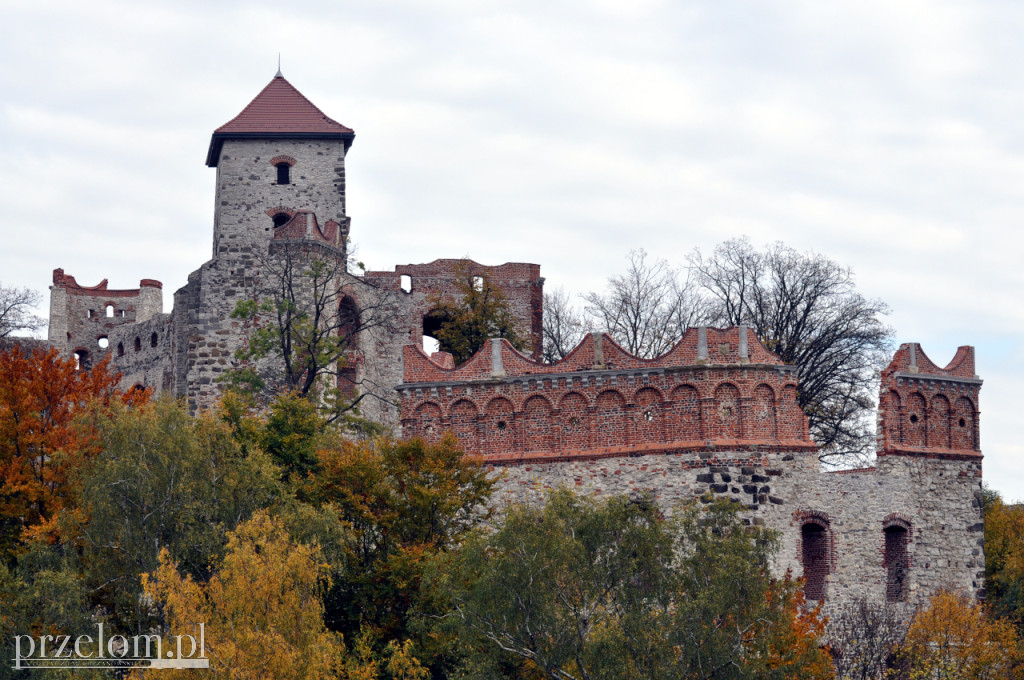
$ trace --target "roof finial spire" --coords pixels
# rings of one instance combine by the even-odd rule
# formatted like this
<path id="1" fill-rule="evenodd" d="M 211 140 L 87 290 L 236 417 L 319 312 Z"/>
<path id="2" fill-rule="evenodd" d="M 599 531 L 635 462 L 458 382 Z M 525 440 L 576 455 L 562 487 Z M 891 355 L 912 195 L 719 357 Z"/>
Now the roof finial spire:
<path id="1" fill-rule="evenodd" d="M 276 74 L 275 77 L 283 78 L 283 75 L 281 71 L 281 54 L 279 51 L 278 60 L 278 69 Z"/>

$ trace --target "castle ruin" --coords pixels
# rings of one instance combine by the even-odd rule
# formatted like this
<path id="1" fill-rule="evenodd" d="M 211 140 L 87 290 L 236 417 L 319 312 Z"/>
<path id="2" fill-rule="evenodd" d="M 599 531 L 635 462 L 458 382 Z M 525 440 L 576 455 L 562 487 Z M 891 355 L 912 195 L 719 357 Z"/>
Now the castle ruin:
<path id="1" fill-rule="evenodd" d="M 518 262 L 489 267 L 464 259 L 398 266 L 394 271 L 351 272 L 348 266 L 345 161 L 355 132 L 328 117 L 278 74 L 240 114 L 213 133 L 206 163 L 217 170 L 212 255 L 173 296 L 173 311 L 164 314 L 161 283 L 144 278 L 137 289 L 113 290 L 106 283 L 84 287 L 61 269 L 54 270 L 48 341 L 63 352 L 76 355 L 83 369 L 107 354 L 127 385 L 147 386 L 182 398 L 193 411 L 213 406 L 250 328 L 230 314 L 239 302 L 254 298 L 266 270 L 288 253 L 335 263 L 340 316 L 380 305 L 390 322 L 360 331 L 339 379 L 356 391 L 372 387 L 385 397 L 365 403 L 364 415 L 400 429 L 403 435 L 436 440 L 445 430 L 455 431 L 465 448 L 504 473 L 497 495 L 500 502 L 539 501 L 548 488 L 565 484 L 587 494 L 650 493 L 664 506 L 693 499 L 728 498 L 742 504 L 747 521 L 779 531 L 782 541 L 774 570 L 806 577 L 806 596 L 835 606 L 862 597 L 881 602 L 917 601 L 946 586 L 981 595 L 984 571 L 978 396 L 981 382 L 975 374 L 973 348 L 962 347 L 949 365 L 941 369 L 915 344 L 903 344 L 881 377 L 877 461 L 873 468 L 824 473 L 796 398 L 799 388 L 795 367 L 785 365 L 746 328 L 691 328 L 671 351 L 651 361 L 629 355 L 605 334 L 589 335 L 564 361 L 540 364 L 544 284 L 539 265 Z M 519 326 L 529 334 L 532 356 L 496 339 L 458 368 L 443 353 L 427 356 L 422 339 L 433 332 L 432 301 L 439 295 L 458 295 L 453 281 L 461 271 L 487 279 L 505 294 Z"/>

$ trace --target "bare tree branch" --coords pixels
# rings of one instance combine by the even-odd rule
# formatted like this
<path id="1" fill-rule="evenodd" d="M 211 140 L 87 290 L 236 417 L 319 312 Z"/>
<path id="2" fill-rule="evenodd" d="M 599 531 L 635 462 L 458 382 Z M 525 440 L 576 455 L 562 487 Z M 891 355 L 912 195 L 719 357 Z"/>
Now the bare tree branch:
<path id="1" fill-rule="evenodd" d="M 845 464 L 864 462 L 874 448 L 874 425 L 872 415 L 879 371 L 883 368 L 891 348 L 893 331 L 881 318 L 890 311 L 883 301 L 866 299 L 856 290 L 852 271 L 817 253 L 800 253 L 778 242 L 759 252 L 745 238 L 723 242 L 707 258 L 696 249 L 689 257 L 690 268 L 711 302 L 712 322 L 723 326 L 745 324 L 751 327 L 764 344 L 786 363 L 797 365 L 800 382 L 799 404 L 809 418 L 811 434 L 822 450 L 821 458 L 826 463 Z"/>
<path id="2" fill-rule="evenodd" d="M 33 331 L 37 330 L 45 325 L 45 320 L 34 314 L 35 307 L 43 301 L 40 292 L 26 288 L 6 287 L 0 283 L 0 339 L 6 338 L 13 333 L 21 331 Z"/>

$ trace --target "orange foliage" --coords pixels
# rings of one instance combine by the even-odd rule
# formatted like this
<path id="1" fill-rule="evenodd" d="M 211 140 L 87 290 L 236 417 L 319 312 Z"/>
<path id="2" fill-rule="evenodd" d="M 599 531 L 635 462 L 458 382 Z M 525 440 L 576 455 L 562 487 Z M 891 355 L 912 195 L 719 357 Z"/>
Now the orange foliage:
<path id="1" fill-rule="evenodd" d="M 71 491 L 67 484 L 69 473 L 95 451 L 96 443 L 93 429 L 74 426 L 75 418 L 93 405 L 105 406 L 115 400 L 130 404 L 149 399 L 149 390 L 124 392 L 117 389 L 120 375 L 110 370 L 108 358 L 88 370 L 77 370 L 74 358 L 62 358 L 56 350 L 27 352 L 16 346 L 9 351 L 0 352 L 0 523 L 6 530 L 0 538 L 0 556 L 27 529 L 41 529 L 54 519 L 61 508 L 68 507 Z"/>
<path id="2" fill-rule="evenodd" d="M 774 582 L 768 592 L 769 602 L 780 604 L 783 611 L 782 626 L 773 627 L 764 639 L 763 657 L 766 661 L 765 677 L 793 680 L 821 680 L 834 678 L 833 666 L 830 659 L 821 646 L 824 636 L 827 619 L 820 614 L 821 605 L 808 606 L 799 583 L 792 580 L 788 571 L 785 578 Z"/>

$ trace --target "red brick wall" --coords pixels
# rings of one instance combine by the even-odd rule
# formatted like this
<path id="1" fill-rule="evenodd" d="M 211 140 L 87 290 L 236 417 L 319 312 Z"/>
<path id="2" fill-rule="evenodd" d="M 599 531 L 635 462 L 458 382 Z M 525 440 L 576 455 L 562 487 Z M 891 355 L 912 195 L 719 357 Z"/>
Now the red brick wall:
<path id="1" fill-rule="evenodd" d="M 919 455 L 949 457 L 977 457 L 981 455 L 978 433 L 979 418 L 978 401 L 981 381 L 974 373 L 974 349 L 968 346 L 961 346 L 948 366 L 940 368 L 927 357 L 917 343 L 908 343 L 901 346 L 882 375 L 879 409 L 879 455 Z"/>
<path id="2" fill-rule="evenodd" d="M 496 463 L 625 455 L 635 452 L 712 449 L 817 451 L 807 432 L 807 419 L 796 403 L 796 374 L 792 367 L 785 366 L 749 334 L 748 357 L 737 355 L 740 329 L 707 329 L 708 357 L 698 357 L 698 331 L 692 329 L 672 351 L 656 360 L 643 360 L 625 353 L 609 336 L 589 336 L 564 361 L 543 365 L 527 358 L 504 341 L 494 341 L 455 370 L 437 365 L 415 345 L 404 349 L 405 380 L 399 387 L 403 435 L 437 439 L 444 430 L 454 430 L 469 453 L 479 454 Z"/>

